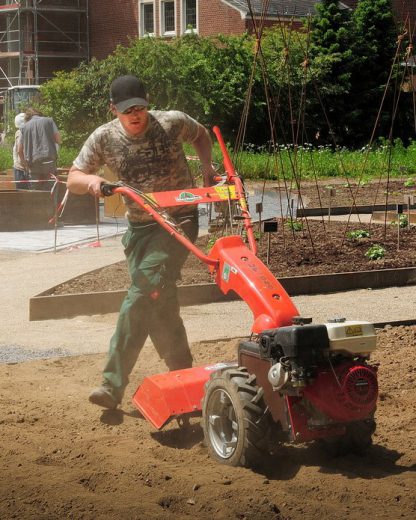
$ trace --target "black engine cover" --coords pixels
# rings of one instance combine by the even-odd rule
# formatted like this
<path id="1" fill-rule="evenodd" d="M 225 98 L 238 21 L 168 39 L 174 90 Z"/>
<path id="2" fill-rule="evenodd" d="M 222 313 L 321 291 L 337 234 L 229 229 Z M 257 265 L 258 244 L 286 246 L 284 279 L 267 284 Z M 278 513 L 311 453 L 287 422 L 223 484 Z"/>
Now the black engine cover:
<path id="1" fill-rule="evenodd" d="M 263 356 L 277 358 L 281 356 L 287 357 L 291 359 L 297 359 L 300 363 L 308 362 L 312 363 L 322 358 L 322 352 L 329 348 L 329 341 L 327 329 L 325 325 L 294 325 L 265 331 L 261 334 L 260 343 L 260 349 Z"/>

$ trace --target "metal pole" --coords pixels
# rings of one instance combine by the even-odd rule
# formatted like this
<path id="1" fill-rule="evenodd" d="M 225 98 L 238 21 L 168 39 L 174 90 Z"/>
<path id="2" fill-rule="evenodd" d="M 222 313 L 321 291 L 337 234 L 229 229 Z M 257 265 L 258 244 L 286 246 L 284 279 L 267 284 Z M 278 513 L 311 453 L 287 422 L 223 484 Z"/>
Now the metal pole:
<path id="1" fill-rule="evenodd" d="M 97 198 L 95 198 L 95 213 L 96 221 L 97 239 L 97 245 L 100 245 L 100 241 L 99 224 L 99 199 Z"/>
<path id="2" fill-rule="evenodd" d="M 263 205 L 261 201 L 260 203 L 256 203 L 256 212 L 258 213 L 259 217 L 259 242 L 261 239 L 261 222 L 262 224 L 261 218 L 263 207 Z"/>
<path id="3" fill-rule="evenodd" d="M 54 211 L 54 253 L 58 252 L 57 251 L 57 239 L 58 219 L 58 184 L 56 184 L 55 188 L 56 188 L 53 193 L 53 201 L 55 210 Z"/>

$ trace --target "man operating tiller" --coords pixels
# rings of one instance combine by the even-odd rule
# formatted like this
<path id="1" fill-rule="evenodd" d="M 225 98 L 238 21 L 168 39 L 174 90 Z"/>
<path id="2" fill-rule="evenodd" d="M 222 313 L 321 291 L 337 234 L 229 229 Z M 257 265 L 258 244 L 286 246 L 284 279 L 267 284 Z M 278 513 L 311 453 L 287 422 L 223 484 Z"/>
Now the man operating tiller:
<path id="1" fill-rule="evenodd" d="M 142 82 L 134 76 L 120 76 L 112 82 L 110 90 L 110 110 L 117 118 L 95 130 L 85 142 L 68 175 L 68 190 L 76 194 L 89 194 L 100 197 L 102 184 L 109 181 L 96 174 L 101 167 L 106 164 L 122 182 L 143 192 L 155 192 L 192 188 L 194 184 L 182 147 L 185 141 L 193 146 L 201 162 L 204 186 L 208 186 L 214 183 L 215 172 L 211 164 L 211 154 L 212 144 L 207 130 L 188 115 L 179 111 L 160 111 L 148 110 L 148 99 Z M 122 239 L 131 279 L 131 286 L 122 304 L 116 329 L 110 343 L 108 358 L 103 371 L 103 384 L 90 394 L 89 401 L 105 408 L 114 409 L 121 403 L 128 379 L 146 339 L 150 337 L 158 353 L 171 371 L 191 367 L 193 361 L 178 304 L 176 282 L 189 251 L 185 248 L 132 201 L 126 199 L 128 228 Z M 198 233 L 198 216 L 196 207 L 177 206 L 168 210 L 192 241 L 196 240 Z"/>

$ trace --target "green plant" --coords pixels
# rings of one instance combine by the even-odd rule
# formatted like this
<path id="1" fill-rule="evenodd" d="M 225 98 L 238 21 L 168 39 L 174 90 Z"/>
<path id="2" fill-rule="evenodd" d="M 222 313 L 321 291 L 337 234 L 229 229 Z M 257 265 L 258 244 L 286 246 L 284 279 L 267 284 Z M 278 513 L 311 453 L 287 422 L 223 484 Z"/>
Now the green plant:
<path id="1" fill-rule="evenodd" d="M 415 186 L 416 183 L 415 178 L 411 177 L 404 182 L 404 186 L 407 187 L 411 187 Z"/>
<path id="2" fill-rule="evenodd" d="M 258 242 L 260 239 L 261 235 L 260 231 L 254 230 L 253 229 L 253 234 L 254 240 Z M 247 232 L 244 228 L 241 233 L 241 237 L 246 244 L 248 241 L 248 237 Z"/>
<path id="3" fill-rule="evenodd" d="M 217 236 L 213 235 L 211 235 L 208 240 L 206 246 L 206 250 L 208 254 L 209 252 L 215 244 L 218 238 Z"/>
<path id="4" fill-rule="evenodd" d="M 365 252 L 365 256 L 369 259 L 372 260 L 376 260 L 384 257 L 386 252 L 385 248 L 378 244 L 374 244 Z"/>
<path id="5" fill-rule="evenodd" d="M 70 167 L 77 156 L 79 152 L 79 149 L 77 148 L 70 147 L 66 146 L 62 146 L 59 148 L 58 157 L 58 166 L 64 168 Z"/>
<path id="6" fill-rule="evenodd" d="M 356 230 L 348 232 L 347 234 L 347 238 L 352 239 L 356 239 L 356 240 L 364 238 L 368 238 L 370 235 L 370 233 L 368 231 L 359 229 L 361 230 Z"/>
<path id="7" fill-rule="evenodd" d="M 294 230 L 295 231 L 299 231 L 303 230 L 303 225 L 302 221 L 293 219 L 290 219 L 286 222 L 286 226 L 290 229 Z"/>
<path id="8" fill-rule="evenodd" d="M 12 168 L 13 164 L 13 160 L 11 147 L 1 146 L 0 147 L 0 171 L 4 171 L 4 170 Z"/>
<path id="9" fill-rule="evenodd" d="M 399 226 L 400 228 L 404 228 L 408 227 L 408 219 L 407 215 L 403 214 L 402 213 L 399 217 Z M 397 220 L 393 220 L 395 221 L 391 221 L 391 225 L 393 225 L 397 226 Z"/>

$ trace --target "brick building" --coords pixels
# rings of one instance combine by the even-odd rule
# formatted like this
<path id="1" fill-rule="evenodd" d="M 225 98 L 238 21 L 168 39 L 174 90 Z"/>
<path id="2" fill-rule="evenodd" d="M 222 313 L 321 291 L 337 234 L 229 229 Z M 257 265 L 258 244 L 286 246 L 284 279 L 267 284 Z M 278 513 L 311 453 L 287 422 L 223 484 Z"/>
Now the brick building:
<path id="1" fill-rule="evenodd" d="M 182 35 L 191 30 L 203 36 L 220 33 L 227 34 L 238 34 L 252 30 L 252 20 L 247 0 L 124 0 L 120 3 L 113 0 L 89 0 L 90 52 L 92 57 L 103 58 L 113 51 L 117 44 L 127 45 L 130 37 L 162 36 L 167 38 Z M 265 25 L 289 22 L 299 23 L 301 19 L 314 12 L 314 7 L 318 0 L 271 0 L 266 4 L 268 8 L 265 17 Z M 416 21 L 416 0 L 392 0 L 397 20 L 404 21 L 409 15 L 409 25 L 411 28 Z M 261 0 L 251 0 L 250 5 L 255 18 L 260 19 L 262 15 L 262 6 L 266 3 Z M 341 5 L 353 8 L 359 0 L 342 0 Z M 115 8 L 118 4 L 120 9 Z"/>
<path id="2" fill-rule="evenodd" d="M 168 38 L 182 35 L 188 32 L 193 31 L 203 36 L 221 33 L 226 34 L 241 34 L 252 29 L 252 22 L 247 0 L 123 0 L 123 9 L 115 12 L 114 6 L 115 2 L 111 0 L 90 0 L 90 41 L 91 55 L 100 58 L 104 58 L 119 44 L 127 44 L 130 37 L 145 37 L 149 35 Z M 280 21 L 299 20 L 313 11 L 313 7 L 317 0 L 270 0 L 265 18 L 265 25 L 273 25 Z M 262 8 L 263 2 L 259 0 L 251 0 L 251 7 L 255 18 L 259 19 L 262 15 Z"/>
<path id="3" fill-rule="evenodd" d="M 314 10 L 317 0 L 246 0 L 0 0 L 0 89 L 13 85 L 41 83 L 52 76 L 55 70 L 70 70 L 81 61 L 94 57 L 102 59 L 114 50 L 118 44 L 127 45 L 130 38 L 153 36 L 169 38 L 182 35 L 192 30 L 203 36 L 220 33 L 229 34 L 240 34 L 246 31 L 252 31 L 252 13 L 258 20 L 263 17 L 262 11 L 263 5 L 267 5 L 267 12 L 264 17 L 265 25 L 289 22 L 298 23 Z M 416 0 L 392 0 L 397 18 L 404 21 L 409 14 L 409 28 L 416 22 Z M 357 4 L 357 0 L 343 0 L 341 4 L 352 8 Z"/>

